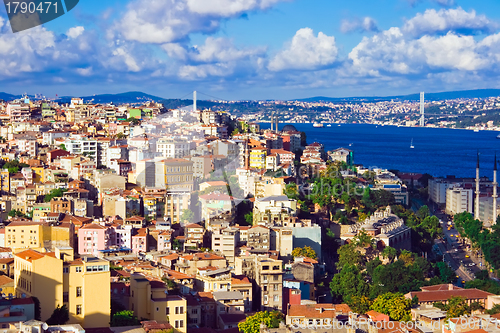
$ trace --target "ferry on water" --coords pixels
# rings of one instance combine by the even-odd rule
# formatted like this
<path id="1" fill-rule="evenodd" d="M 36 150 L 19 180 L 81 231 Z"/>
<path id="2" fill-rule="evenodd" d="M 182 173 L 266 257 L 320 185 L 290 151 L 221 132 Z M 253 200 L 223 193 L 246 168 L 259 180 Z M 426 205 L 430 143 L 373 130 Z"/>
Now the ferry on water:
<path id="1" fill-rule="evenodd" d="M 313 127 L 316 127 L 321 128 L 325 126 L 321 123 L 319 123 L 315 122 L 313 125 Z"/>

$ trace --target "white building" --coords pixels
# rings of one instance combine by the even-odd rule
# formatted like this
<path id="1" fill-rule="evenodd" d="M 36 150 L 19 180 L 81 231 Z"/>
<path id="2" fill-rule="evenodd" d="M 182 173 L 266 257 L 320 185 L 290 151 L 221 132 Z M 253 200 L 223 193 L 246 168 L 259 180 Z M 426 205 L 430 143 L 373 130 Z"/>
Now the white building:
<path id="1" fill-rule="evenodd" d="M 65 140 L 65 144 L 66 150 L 72 154 L 76 154 L 80 155 L 84 154 L 88 156 L 92 156 L 94 159 L 98 157 L 98 145 L 97 140 L 89 138 L 83 137 L 80 138 L 76 137 L 70 137 Z"/>
<path id="2" fill-rule="evenodd" d="M 189 155 L 190 149 L 190 143 L 186 139 L 176 138 L 162 138 L 157 142 L 156 151 L 162 154 L 163 157 L 168 158 L 181 158 Z"/>
<path id="3" fill-rule="evenodd" d="M 236 248 L 240 240 L 239 234 L 240 230 L 234 227 L 227 227 L 229 228 L 214 230 L 212 237 L 212 249 L 216 252 L 221 253 L 228 261 L 230 265 L 234 265 L 234 261 Z"/>
<path id="4" fill-rule="evenodd" d="M 446 213 L 452 215 L 465 212 L 473 213 L 473 189 L 465 189 L 458 186 L 447 188 L 446 193 Z"/>
<path id="5" fill-rule="evenodd" d="M 446 190 L 450 187 L 452 187 L 456 184 L 445 180 L 441 178 L 436 178 L 434 179 L 430 179 L 428 183 L 428 189 L 429 199 L 435 203 L 440 204 L 445 204 L 446 202 Z"/>
<path id="6" fill-rule="evenodd" d="M 491 225 L 495 224 L 496 218 L 494 222 L 493 219 L 493 198 L 491 197 L 481 197 L 479 201 L 479 215 L 477 218 L 485 224 L 490 225 Z M 500 200 L 498 197 L 497 200 L 497 216 L 500 215 Z"/>

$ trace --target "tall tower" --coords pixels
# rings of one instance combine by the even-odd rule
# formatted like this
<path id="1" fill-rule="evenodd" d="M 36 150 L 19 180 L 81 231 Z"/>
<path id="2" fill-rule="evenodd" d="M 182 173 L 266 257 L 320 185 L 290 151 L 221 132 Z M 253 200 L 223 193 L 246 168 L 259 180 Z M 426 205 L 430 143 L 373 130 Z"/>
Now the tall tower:
<path id="1" fill-rule="evenodd" d="M 196 113 L 197 109 L 197 93 L 195 90 L 193 93 L 193 112 Z"/>
<path id="2" fill-rule="evenodd" d="M 276 127 L 275 125 L 275 131 L 278 132 L 279 128 L 279 117 L 278 114 L 275 118 Z"/>
<path id="3" fill-rule="evenodd" d="M 479 151 L 477 154 L 477 158 L 476 177 L 476 195 L 475 206 L 474 217 L 475 219 L 479 219 L 479 202 L 480 192 L 479 165 Z"/>
<path id="4" fill-rule="evenodd" d="M 420 115 L 421 113 L 420 122 L 420 127 L 424 127 L 425 125 L 425 118 L 424 114 L 425 110 L 424 105 L 424 92 L 421 92 L 420 95 Z"/>
<path id="5" fill-rule="evenodd" d="M 270 123 L 271 121 L 271 126 L 270 130 L 273 131 L 274 127 L 274 113 L 271 114 Z"/>
<path id="6" fill-rule="evenodd" d="M 495 153 L 494 167 L 493 180 L 493 196 L 492 194 L 493 202 L 493 217 L 492 224 L 495 224 L 497 219 L 497 196 L 498 198 L 497 191 L 497 185 L 498 187 L 497 178 L 497 168 L 496 151 Z"/>

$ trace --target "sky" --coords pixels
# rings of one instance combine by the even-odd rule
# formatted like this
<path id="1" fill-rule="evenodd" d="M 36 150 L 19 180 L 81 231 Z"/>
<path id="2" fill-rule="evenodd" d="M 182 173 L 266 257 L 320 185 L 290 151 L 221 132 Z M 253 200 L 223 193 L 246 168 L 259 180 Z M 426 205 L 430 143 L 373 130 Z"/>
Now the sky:
<path id="1" fill-rule="evenodd" d="M 79 4 L 65 15 L 43 25 L 12 34 L 5 7 L 0 7 L 0 91 L 15 94 L 43 94 L 48 97 L 61 96 L 86 96 L 96 94 L 139 91 L 165 98 L 186 98 L 195 89 L 201 99 L 247 100 L 296 99 L 317 96 L 340 97 L 367 96 L 388 96 L 413 93 L 492 88 L 500 88 L 500 1 L 494 0 L 249 0 L 80 0 Z"/>

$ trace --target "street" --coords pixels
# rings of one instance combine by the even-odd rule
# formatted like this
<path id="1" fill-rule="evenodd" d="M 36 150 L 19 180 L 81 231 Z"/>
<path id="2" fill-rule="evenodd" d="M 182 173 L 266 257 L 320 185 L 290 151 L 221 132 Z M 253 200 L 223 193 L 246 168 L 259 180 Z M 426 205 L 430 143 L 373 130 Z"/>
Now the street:
<path id="1" fill-rule="evenodd" d="M 449 230 L 448 219 L 447 215 L 439 211 L 434 211 L 435 215 L 442 221 L 441 225 L 444 235 L 442 240 L 436 240 L 436 244 L 441 252 L 444 256 L 444 259 L 456 273 L 459 277 L 459 282 L 473 280 L 477 272 L 484 268 L 483 257 L 479 257 L 470 250 L 470 246 L 462 243 L 459 237 L 459 232 L 454 228 L 453 223 Z"/>

